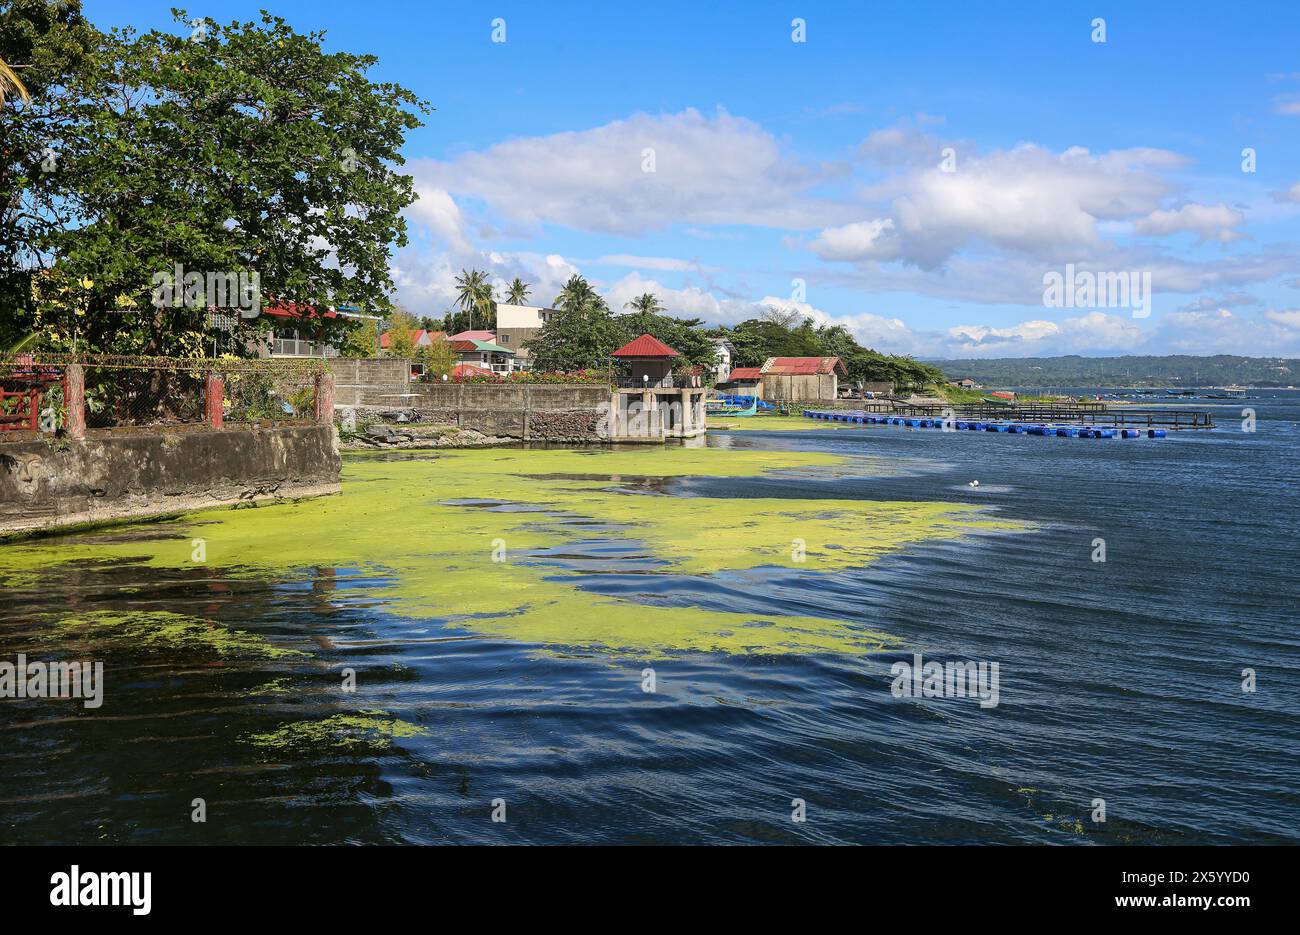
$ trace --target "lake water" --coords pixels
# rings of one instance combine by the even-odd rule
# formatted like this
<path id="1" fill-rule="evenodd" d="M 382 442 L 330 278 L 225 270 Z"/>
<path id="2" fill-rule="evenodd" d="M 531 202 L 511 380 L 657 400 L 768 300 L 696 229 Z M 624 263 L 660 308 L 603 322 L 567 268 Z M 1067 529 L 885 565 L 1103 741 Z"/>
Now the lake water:
<path id="1" fill-rule="evenodd" d="M 92 711 L 74 700 L 0 700 L 0 841 L 42 843 L 530 842 L 535 843 L 1300 843 L 1300 593 L 1299 392 L 1260 390 L 1241 403 L 1178 402 L 1214 409 L 1219 429 L 1160 440 L 1089 440 L 894 428 L 710 433 L 712 465 L 814 454 L 847 456 L 835 470 L 659 478 L 653 452 L 629 454 L 618 476 L 566 471 L 596 511 L 513 502 L 500 475 L 476 472 L 475 452 L 461 454 L 455 481 L 413 483 L 395 506 L 391 489 L 425 460 L 345 460 L 345 491 L 317 537 L 308 504 L 235 512 L 215 526 L 205 562 L 170 560 L 206 528 L 186 519 L 0 546 L 0 658 L 93 658 L 105 662 L 105 704 Z M 809 523 L 819 502 L 877 504 L 911 517 L 907 504 L 969 506 L 1006 527 L 950 536 L 935 525 L 867 560 L 836 560 L 870 510 L 839 521 L 816 566 L 742 560 L 747 528 L 739 500 L 795 504 Z M 997 707 L 969 698 L 895 698 L 891 664 L 923 658 L 999 663 Z M 717 651 L 664 623 L 674 611 L 717 631 L 704 612 L 831 621 L 797 650 L 723 634 Z M 449 558 L 448 544 L 524 510 L 528 524 L 508 546 L 522 578 Z M 627 528 L 609 505 L 669 510 L 676 526 Z M 673 565 L 675 528 L 700 556 L 718 538 L 717 567 Z M 381 481 L 389 484 L 384 518 L 340 512 Z M 543 600 L 569 619 L 502 616 L 500 601 L 526 606 Z M 620 627 L 630 647 L 607 653 L 584 636 Z M 889 649 L 863 652 L 838 641 L 870 632 L 886 635 Z M 753 548 L 772 548 L 770 522 L 753 528 Z M 303 524 L 277 540 L 277 514 Z M 1256 432 L 1242 431 L 1242 408 L 1256 410 Z M 1243 670 L 1254 670 L 1255 691 L 1243 691 Z M 135 618 L 168 623 L 135 632 Z M 245 558 L 220 553 L 235 538 Z M 351 670 L 356 691 L 339 690 Z"/>

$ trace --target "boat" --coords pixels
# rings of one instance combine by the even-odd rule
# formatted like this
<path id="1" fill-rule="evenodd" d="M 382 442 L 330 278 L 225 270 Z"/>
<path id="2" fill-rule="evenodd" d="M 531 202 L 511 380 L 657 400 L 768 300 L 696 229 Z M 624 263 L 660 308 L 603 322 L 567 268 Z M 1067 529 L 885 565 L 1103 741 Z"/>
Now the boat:
<path id="1" fill-rule="evenodd" d="M 727 404 L 720 402 L 706 402 L 706 416 L 741 417 L 754 416 L 757 412 L 757 399 L 753 398 L 747 408 Z"/>

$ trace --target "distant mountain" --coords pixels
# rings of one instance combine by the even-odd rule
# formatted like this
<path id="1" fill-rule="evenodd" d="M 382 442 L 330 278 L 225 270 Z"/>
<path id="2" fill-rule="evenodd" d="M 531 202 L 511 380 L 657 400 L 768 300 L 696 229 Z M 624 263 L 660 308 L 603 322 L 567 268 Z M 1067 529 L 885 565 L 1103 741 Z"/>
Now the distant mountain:
<path id="1" fill-rule="evenodd" d="M 928 359 L 923 362 L 940 368 L 950 380 L 969 378 L 987 386 L 1072 387 L 1148 386 L 1161 387 L 1224 386 L 1234 384 L 1246 386 L 1283 386 L 1300 385 L 1300 359 L 1251 357 L 1220 355 L 1207 357 L 1183 355 L 1153 356 L 1086 357 L 1071 355 L 1062 357 L 953 360 Z"/>

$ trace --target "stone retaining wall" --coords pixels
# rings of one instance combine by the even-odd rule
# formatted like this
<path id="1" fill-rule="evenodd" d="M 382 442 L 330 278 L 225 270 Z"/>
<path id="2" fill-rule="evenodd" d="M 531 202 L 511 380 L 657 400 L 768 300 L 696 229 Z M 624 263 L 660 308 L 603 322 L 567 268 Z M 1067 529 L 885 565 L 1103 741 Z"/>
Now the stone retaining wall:
<path id="1" fill-rule="evenodd" d="M 77 439 L 0 439 L 0 535 L 85 523 L 160 515 L 242 502 L 246 503 L 338 493 L 341 463 L 332 424 L 271 427 L 234 425 L 223 428 L 169 432 L 166 428 L 111 431 Z"/>

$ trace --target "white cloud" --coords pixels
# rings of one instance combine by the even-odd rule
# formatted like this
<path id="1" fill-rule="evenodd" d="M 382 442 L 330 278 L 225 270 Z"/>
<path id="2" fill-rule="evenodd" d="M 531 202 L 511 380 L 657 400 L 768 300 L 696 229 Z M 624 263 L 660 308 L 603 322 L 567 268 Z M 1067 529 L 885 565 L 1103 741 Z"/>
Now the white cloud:
<path id="1" fill-rule="evenodd" d="M 1295 203 L 1300 204 L 1300 182 L 1297 182 L 1289 189 L 1285 191 L 1276 191 L 1271 193 L 1273 200 L 1278 202 L 1287 203 Z"/>
<path id="2" fill-rule="evenodd" d="M 445 161 L 417 160 L 409 166 L 422 189 L 451 191 L 457 199 L 474 199 L 505 220 L 533 228 L 548 224 L 601 233 L 634 234 L 678 224 L 750 224 L 796 229 L 812 228 L 844 215 L 839 201 L 815 199 L 810 190 L 847 172 L 847 165 L 805 163 L 788 154 L 778 140 L 756 123 L 719 109 L 711 119 L 690 108 L 680 113 L 655 116 L 638 114 L 588 130 L 510 140 Z M 654 171 L 645 171 L 652 158 Z"/>
<path id="3" fill-rule="evenodd" d="M 701 265 L 698 260 L 685 260 L 668 257 L 651 257 L 620 254 L 602 256 L 590 262 L 596 265 L 606 265 L 665 271 L 690 272 L 713 271 L 714 268 Z"/>
<path id="4" fill-rule="evenodd" d="M 1289 329 L 1300 330 L 1300 309 L 1293 309 L 1280 311 L 1269 310 L 1264 313 L 1266 319 Z"/>
<path id="5" fill-rule="evenodd" d="M 890 217 L 824 229 L 812 244 L 812 249 L 822 258 L 828 260 L 851 260 L 867 258 L 890 259 L 895 251 L 892 243 L 882 242 L 882 238 L 894 230 L 895 224 Z"/>
<path id="6" fill-rule="evenodd" d="M 1274 109 L 1277 114 L 1288 116 L 1300 116 L 1300 95 L 1289 94 L 1279 96 L 1274 99 Z"/>
<path id="7" fill-rule="evenodd" d="M 464 221 L 460 209 L 446 190 L 423 184 L 417 184 L 415 190 L 418 198 L 407 210 L 408 217 L 413 221 L 423 225 L 457 252 L 470 252 L 470 247 L 464 233 Z"/>
<path id="8" fill-rule="evenodd" d="M 1223 203 L 1212 205 L 1189 203 L 1175 210 L 1158 210 L 1137 221 L 1134 226 L 1135 233 L 1148 236 L 1166 236 L 1182 232 L 1195 233 L 1202 242 L 1214 240 L 1225 244 L 1242 237 L 1234 228 L 1244 221 L 1245 215 Z"/>
<path id="9" fill-rule="evenodd" d="M 906 173 L 873 189 L 872 194 L 892 197 L 887 215 L 856 225 L 828 228 L 811 245 L 815 253 L 827 260 L 898 260 L 929 270 L 941 265 L 963 247 L 982 244 L 1037 255 L 1062 257 L 1101 246 L 1098 222 L 1144 216 L 1156 211 L 1173 186 L 1154 170 L 1172 168 L 1186 161 L 1175 153 L 1154 149 L 1117 150 L 1097 155 L 1077 146 L 1058 153 L 1028 143 L 986 155 L 958 153 L 956 172 L 944 172 L 936 165 Z"/>
<path id="10" fill-rule="evenodd" d="M 625 303 L 647 292 L 656 294 L 670 315 L 689 318 L 697 317 L 709 322 L 726 321 L 730 316 L 724 313 L 724 305 L 710 291 L 694 286 L 681 289 L 669 288 L 654 280 L 645 278 L 634 271 L 601 291 L 610 307 L 615 313 L 623 311 Z"/>
<path id="11" fill-rule="evenodd" d="M 564 282 L 579 269 L 561 256 L 526 253 L 479 252 L 434 252 L 413 247 L 400 252 L 391 266 L 399 304 L 414 314 L 438 317 L 453 309 L 456 296 L 455 279 L 463 269 L 477 268 L 487 272 L 490 282 L 507 283 L 517 276 L 531 286 L 528 302 L 547 306 L 559 292 Z"/>

